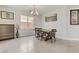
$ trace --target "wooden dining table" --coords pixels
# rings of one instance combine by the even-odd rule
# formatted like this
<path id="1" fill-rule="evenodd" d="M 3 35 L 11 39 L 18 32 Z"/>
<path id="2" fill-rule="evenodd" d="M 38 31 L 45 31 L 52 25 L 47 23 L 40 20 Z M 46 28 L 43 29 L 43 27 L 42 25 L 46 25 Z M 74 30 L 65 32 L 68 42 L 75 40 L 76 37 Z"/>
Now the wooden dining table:
<path id="1" fill-rule="evenodd" d="M 41 35 L 41 39 L 44 39 L 46 41 L 51 40 L 52 41 L 56 41 L 55 36 L 55 32 L 57 31 L 53 31 L 46 29 L 41 29 L 41 33 L 40 31 Z"/>

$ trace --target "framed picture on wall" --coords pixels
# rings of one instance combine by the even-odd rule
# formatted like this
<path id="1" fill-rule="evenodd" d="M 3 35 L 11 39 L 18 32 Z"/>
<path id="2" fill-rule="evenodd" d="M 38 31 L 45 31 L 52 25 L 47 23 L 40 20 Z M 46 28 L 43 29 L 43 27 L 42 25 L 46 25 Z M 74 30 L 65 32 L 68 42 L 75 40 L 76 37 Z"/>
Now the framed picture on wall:
<path id="1" fill-rule="evenodd" d="M 54 16 L 48 16 L 50 17 L 46 16 L 45 18 L 45 22 L 48 22 L 57 21 L 57 14 L 52 15 Z"/>
<path id="2" fill-rule="evenodd" d="M 7 12 L 5 11 L 1 11 L 1 18 L 3 19 L 7 19 Z"/>
<path id="3" fill-rule="evenodd" d="M 75 10 L 70 10 L 70 24 L 73 25 L 79 25 L 79 10 L 77 9 Z"/>
<path id="4" fill-rule="evenodd" d="M 10 12 L 7 12 L 7 19 L 14 19 L 14 13 Z"/>

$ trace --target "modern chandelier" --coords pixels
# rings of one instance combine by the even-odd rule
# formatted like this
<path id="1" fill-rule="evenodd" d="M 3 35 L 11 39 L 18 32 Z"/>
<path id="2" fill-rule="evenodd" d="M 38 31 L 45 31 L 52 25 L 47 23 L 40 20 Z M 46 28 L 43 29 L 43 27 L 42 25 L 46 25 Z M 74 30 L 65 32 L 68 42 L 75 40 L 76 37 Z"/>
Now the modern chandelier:
<path id="1" fill-rule="evenodd" d="M 39 15 L 36 5 L 34 5 L 33 8 L 30 13 L 32 13 L 30 14 L 34 16 Z"/>

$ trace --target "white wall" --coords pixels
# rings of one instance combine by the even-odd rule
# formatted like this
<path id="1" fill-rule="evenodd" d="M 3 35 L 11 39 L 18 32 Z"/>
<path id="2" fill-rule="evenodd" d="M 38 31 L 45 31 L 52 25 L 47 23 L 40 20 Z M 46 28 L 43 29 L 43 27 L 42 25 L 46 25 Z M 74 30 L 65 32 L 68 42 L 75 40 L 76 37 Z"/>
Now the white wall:
<path id="1" fill-rule="evenodd" d="M 56 37 L 59 38 L 69 40 L 79 40 L 79 25 L 70 25 L 70 9 L 74 9 L 75 8 L 79 9 L 79 6 L 63 6 L 59 7 L 53 11 L 45 14 L 44 16 L 43 14 L 42 21 L 43 19 L 42 26 L 44 28 L 49 29 L 56 28 L 57 30 Z M 57 13 L 57 21 L 49 22 L 45 22 L 45 16 L 51 16 L 55 13 Z"/>
<path id="2" fill-rule="evenodd" d="M 42 16 L 40 15 L 38 16 L 34 16 L 34 28 L 37 27 L 42 27 Z"/>
<path id="3" fill-rule="evenodd" d="M 69 33 L 68 38 L 71 40 L 79 40 L 79 25 L 70 25 L 70 19 L 69 15 L 70 17 L 70 12 L 68 12 L 72 9 L 79 9 L 79 5 L 77 6 L 78 5 L 74 6 L 76 5 L 72 6 L 68 6 L 67 9 L 67 17 L 68 21 L 67 19 L 68 25 L 68 35 Z"/>

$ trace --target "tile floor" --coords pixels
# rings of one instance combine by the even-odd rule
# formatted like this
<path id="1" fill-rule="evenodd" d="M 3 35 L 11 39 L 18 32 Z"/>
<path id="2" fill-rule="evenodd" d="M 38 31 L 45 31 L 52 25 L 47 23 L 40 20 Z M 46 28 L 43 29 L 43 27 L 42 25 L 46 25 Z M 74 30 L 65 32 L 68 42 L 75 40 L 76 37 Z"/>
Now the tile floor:
<path id="1" fill-rule="evenodd" d="M 54 43 L 49 42 L 51 41 L 46 41 L 48 42 L 38 40 L 33 36 L 29 36 L 31 37 L 25 37 L 17 39 L 8 40 L 2 41 L 0 41 L 0 52 L 3 53 L 79 53 L 79 41 L 76 40 L 75 42 L 75 40 L 71 41 L 72 40 L 68 40 L 56 39 L 58 40 Z"/>

